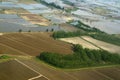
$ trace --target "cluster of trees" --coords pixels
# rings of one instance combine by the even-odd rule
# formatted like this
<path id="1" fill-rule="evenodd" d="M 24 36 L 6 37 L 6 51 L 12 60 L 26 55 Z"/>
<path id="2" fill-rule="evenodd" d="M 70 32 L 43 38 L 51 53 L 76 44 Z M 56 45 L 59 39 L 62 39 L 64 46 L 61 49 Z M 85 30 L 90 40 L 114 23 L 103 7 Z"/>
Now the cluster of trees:
<path id="1" fill-rule="evenodd" d="M 81 30 L 77 30 L 79 31 L 71 32 L 59 31 L 53 33 L 52 37 L 53 35 L 53 38 L 57 39 L 55 38 L 63 38 L 70 37 L 81 36 L 87 34 L 83 31 Z"/>
<path id="2" fill-rule="evenodd" d="M 85 35 L 90 36 L 95 39 L 103 41 L 109 43 L 114 44 L 120 46 L 120 38 L 115 36 L 116 35 L 112 35 L 105 33 L 98 33 L 100 32 L 96 33 L 98 32 L 91 34 L 89 34 L 89 33 L 85 31 L 80 30 L 78 31 L 72 32 L 68 32 L 62 31 L 54 32 L 52 36 L 54 36 L 52 37 L 56 39 L 57 38 L 64 38 L 71 37 L 84 36 Z"/>
<path id="3" fill-rule="evenodd" d="M 42 0 L 34 0 L 48 6 L 52 8 L 63 9 L 61 10 L 65 9 L 61 7 L 60 6 L 55 4 L 56 3 L 47 3 L 46 1 Z"/>
<path id="4" fill-rule="evenodd" d="M 64 3 L 69 5 L 74 6 L 74 3 L 71 2 L 67 0 L 62 0 Z"/>
<path id="5" fill-rule="evenodd" d="M 82 46 L 78 45 L 73 45 L 73 48 L 74 54 L 70 54 L 66 55 L 55 53 L 45 52 L 41 53 L 38 57 L 39 59 L 45 61 L 47 63 L 57 67 L 64 68 L 79 68 L 86 67 L 99 66 L 115 64 L 120 64 L 120 55 L 118 54 L 113 54 L 103 50 L 92 50 L 85 48 L 85 50 Z"/>
<path id="6" fill-rule="evenodd" d="M 111 35 L 104 32 L 96 28 L 92 28 L 89 26 L 79 21 L 76 21 L 79 23 L 75 25 L 73 24 L 71 24 L 78 28 L 82 30 L 78 31 L 72 32 L 66 32 L 62 31 L 54 32 L 53 35 L 54 38 L 63 38 L 70 37 L 81 36 L 85 35 L 90 36 L 95 39 L 99 40 L 113 44 L 120 46 L 120 38 L 115 36 L 116 35 Z M 71 22 L 67 22 L 70 24 L 75 21 L 69 21 Z"/>

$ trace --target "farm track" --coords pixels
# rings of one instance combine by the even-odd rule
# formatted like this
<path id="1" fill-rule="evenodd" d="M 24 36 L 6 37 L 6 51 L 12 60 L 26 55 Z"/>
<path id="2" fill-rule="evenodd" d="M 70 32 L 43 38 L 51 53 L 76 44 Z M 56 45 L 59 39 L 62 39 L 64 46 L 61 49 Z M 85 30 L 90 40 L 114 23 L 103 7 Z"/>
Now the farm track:
<path id="1" fill-rule="evenodd" d="M 41 73 L 47 77 L 48 79 L 53 80 L 80 80 L 75 77 L 61 70 L 50 67 L 43 63 L 37 62 L 33 60 L 25 60 L 19 59 L 20 61 L 29 66 L 35 70 Z"/>

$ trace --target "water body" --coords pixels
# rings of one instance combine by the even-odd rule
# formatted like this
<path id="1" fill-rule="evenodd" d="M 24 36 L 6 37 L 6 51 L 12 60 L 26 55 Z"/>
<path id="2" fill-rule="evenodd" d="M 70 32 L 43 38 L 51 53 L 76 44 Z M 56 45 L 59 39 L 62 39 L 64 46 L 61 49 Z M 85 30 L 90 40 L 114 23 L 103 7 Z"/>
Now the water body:
<path id="1" fill-rule="evenodd" d="M 30 30 L 31 31 L 52 31 L 52 30 L 56 31 L 60 30 L 59 26 L 40 26 L 32 24 L 29 22 L 23 19 L 16 15 L 1 14 L 0 15 L 0 32 L 18 32 L 21 28 L 22 31 L 26 32 Z"/>
<path id="2" fill-rule="evenodd" d="M 44 31 L 42 32 L 47 31 L 52 31 L 52 29 L 55 31 L 57 31 L 61 29 L 57 26 L 47 26 L 49 27 L 43 26 L 38 26 L 32 25 L 34 26 L 30 25 L 24 26 L 25 25 L 16 24 L 12 23 L 0 22 L 0 32 L 17 32 L 21 29 L 23 32 L 32 31 L 33 32 Z"/>

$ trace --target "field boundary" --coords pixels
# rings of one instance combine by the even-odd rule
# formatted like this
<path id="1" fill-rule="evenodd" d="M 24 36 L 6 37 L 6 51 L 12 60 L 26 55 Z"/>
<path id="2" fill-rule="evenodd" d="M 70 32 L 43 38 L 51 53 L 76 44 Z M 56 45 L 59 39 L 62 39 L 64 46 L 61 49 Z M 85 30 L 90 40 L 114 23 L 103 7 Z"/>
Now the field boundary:
<path id="1" fill-rule="evenodd" d="M 102 50 L 104 50 L 102 48 L 89 41 L 85 39 L 82 37 L 80 37 L 80 38 L 93 45 Z"/>
<path id="2" fill-rule="evenodd" d="M 28 80 L 32 80 L 42 77 L 42 75 L 38 75 L 38 76 L 28 79 Z"/>
<path id="3" fill-rule="evenodd" d="M 42 77 L 42 76 L 48 80 L 51 80 L 49 79 L 45 76 L 40 73 L 27 65 L 19 60 L 17 59 L 13 59 L 16 61 L 29 69 L 38 74 L 40 75 L 37 76 L 29 79 L 27 80 L 32 80 Z"/>

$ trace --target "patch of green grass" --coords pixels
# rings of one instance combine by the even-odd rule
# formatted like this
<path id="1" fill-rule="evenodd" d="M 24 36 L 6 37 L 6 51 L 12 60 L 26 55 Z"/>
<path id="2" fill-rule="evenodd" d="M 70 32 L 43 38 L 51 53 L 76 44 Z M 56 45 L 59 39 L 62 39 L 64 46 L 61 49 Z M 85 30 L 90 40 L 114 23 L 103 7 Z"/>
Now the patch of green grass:
<path id="1" fill-rule="evenodd" d="M 1 57 L 0 55 L 0 59 L 8 59 L 12 57 L 6 55 L 2 55 Z"/>

